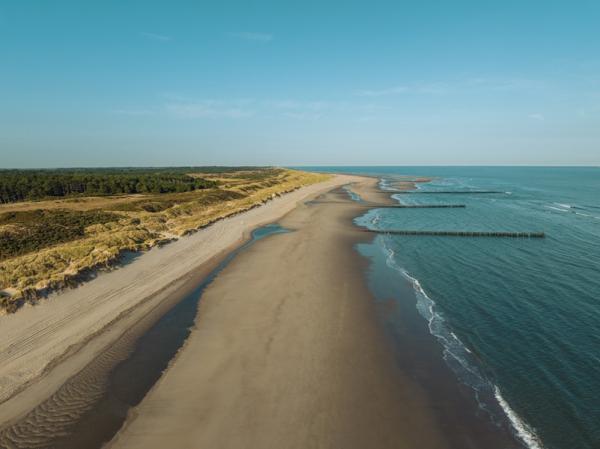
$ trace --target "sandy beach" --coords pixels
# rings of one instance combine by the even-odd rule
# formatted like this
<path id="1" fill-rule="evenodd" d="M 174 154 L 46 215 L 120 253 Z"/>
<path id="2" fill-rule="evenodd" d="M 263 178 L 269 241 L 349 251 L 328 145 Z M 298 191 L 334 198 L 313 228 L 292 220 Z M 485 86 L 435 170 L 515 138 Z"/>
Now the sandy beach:
<path id="1" fill-rule="evenodd" d="M 489 421 L 480 417 L 473 396 L 458 384 L 416 308 L 413 290 L 394 276 L 390 297 L 402 297 L 398 304 L 375 296 L 368 283 L 371 260 L 360 255 L 357 246 L 373 239 L 352 222 L 372 206 L 393 204 L 390 194 L 379 189 L 376 178 L 337 175 L 332 180 L 287 194 L 260 207 L 221 221 L 167 246 L 148 251 L 117 270 L 99 274 L 96 279 L 8 317 L 0 317 L 0 335 L 6 343 L 1 352 L 0 447 L 74 449 L 107 447 L 111 449 L 148 448 L 377 448 L 470 449 L 515 447 L 509 435 L 499 433 Z M 182 309 L 184 332 L 178 337 L 157 329 L 164 320 L 177 320 L 173 313 L 191 297 L 193 306 Z M 251 230 L 273 222 L 287 230 L 251 241 Z M 386 322 L 389 317 L 402 324 L 390 335 Z M 395 188 L 414 188 L 414 184 L 407 182 Z"/>
<path id="2" fill-rule="evenodd" d="M 195 328 L 172 365 L 140 405 L 132 411 L 124 428 L 111 443 L 110 448 L 309 448 L 442 448 L 446 447 L 422 389 L 396 368 L 392 353 L 375 318 L 376 314 L 364 277 L 365 261 L 358 256 L 352 245 L 365 237 L 351 222 L 362 207 L 349 200 L 346 192 L 338 189 L 292 211 L 279 223 L 294 232 L 270 236 L 239 255 L 206 290 L 201 301 Z M 376 181 L 369 179 L 356 186 L 356 191 L 364 194 Z"/>
<path id="3" fill-rule="evenodd" d="M 303 188 L 275 199 L 260 207 L 215 223 L 208 227 L 163 247 L 153 249 L 118 269 L 99 274 L 96 278 L 76 288 L 52 296 L 38 305 L 25 307 L 16 314 L 0 317 L 0 422 L 5 430 L 0 439 L 10 434 L 16 447 L 32 447 L 26 438 L 27 426 L 22 424 L 18 433 L 11 432 L 10 425 L 25 418 L 32 428 L 67 409 L 70 417 L 84 412 L 90 405 L 94 397 L 102 387 L 101 374 L 128 353 L 128 342 L 136 339 L 136 324 L 143 331 L 145 321 L 149 323 L 154 315 L 159 315 L 176 300 L 178 290 L 189 278 L 207 273 L 226 253 L 247 239 L 251 230 L 263 224 L 275 221 L 293 209 L 297 204 L 332 188 L 349 182 L 353 177 L 337 176 L 327 182 Z M 83 384 L 66 392 L 59 389 L 76 373 L 85 372 L 84 367 L 89 369 Z M 43 401 L 43 407 L 35 407 Z"/>

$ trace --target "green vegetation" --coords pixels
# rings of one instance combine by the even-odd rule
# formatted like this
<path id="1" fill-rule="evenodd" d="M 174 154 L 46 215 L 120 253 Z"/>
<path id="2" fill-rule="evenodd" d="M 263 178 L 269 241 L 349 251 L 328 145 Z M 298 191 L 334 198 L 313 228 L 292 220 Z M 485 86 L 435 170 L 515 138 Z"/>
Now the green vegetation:
<path id="1" fill-rule="evenodd" d="M 187 203 L 193 203 L 199 205 L 208 206 L 220 202 L 233 200 L 243 198 L 243 194 L 236 191 L 216 189 L 211 189 L 202 192 L 202 194 L 195 192 L 176 194 L 155 195 L 149 198 L 138 200 L 134 200 L 117 205 L 110 209 L 117 211 L 146 212 L 155 213 L 167 210 L 178 204 Z"/>
<path id="2" fill-rule="evenodd" d="M 0 170 L 0 180 L 10 180 L 10 185 L 19 186 L 21 196 L 37 200 L 0 204 L 0 314 L 14 311 L 26 301 L 35 302 L 39 294 L 75 285 L 81 281 L 82 272 L 113 265 L 124 251 L 141 251 L 191 233 L 216 221 L 258 206 L 284 193 L 325 180 L 329 176 L 276 168 L 255 168 L 185 167 L 160 169 L 136 169 Z M 27 189 L 28 182 L 38 185 L 51 180 L 64 188 L 81 179 L 90 180 L 85 189 L 62 190 L 63 196 L 53 196 L 43 199 L 47 193 Z M 142 192 L 128 190 L 132 179 L 143 179 L 146 191 Z M 97 182 L 107 187 L 100 194 Z"/>
<path id="3" fill-rule="evenodd" d="M 161 169 L 140 169 L 134 168 L 116 169 L 28 170 L 0 170 L 0 203 L 7 203 L 30 200 L 37 200 L 51 197 L 96 196 L 127 194 L 185 192 L 208 188 L 216 187 L 216 183 L 197 176 L 191 176 L 185 171 L 201 169 L 183 168 Z M 209 171 L 204 173 L 215 173 L 217 168 L 205 168 Z"/>
<path id="4" fill-rule="evenodd" d="M 100 211 L 46 210 L 7 212 L 0 214 L 0 261 L 35 251 L 60 243 L 76 240 L 85 236 L 85 228 L 91 225 L 116 221 L 123 217 L 112 213 Z"/>

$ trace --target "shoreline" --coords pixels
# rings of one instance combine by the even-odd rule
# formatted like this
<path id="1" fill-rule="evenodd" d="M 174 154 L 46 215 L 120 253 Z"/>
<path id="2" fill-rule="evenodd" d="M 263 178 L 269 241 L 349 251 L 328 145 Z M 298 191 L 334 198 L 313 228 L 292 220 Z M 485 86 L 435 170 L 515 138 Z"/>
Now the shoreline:
<path id="1" fill-rule="evenodd" d="M 459 449 L 470 448 L 515 449 L 524 448 L 516 436 L 509 421 L 495 421 L 499 417 L 484 409 L 470 386 L 462 381 L 449 365 L 444 356 L 445 349 L 430 328 L 430 323 L 419 311 L 421 304 L 418 280 L 405 273 L 402 268 L 395 265 L 389 266 L 389 253 L 382 242 L 376 238 L 369 243 L 360 245 L 357 251 L 370 262 L 369 287 L 375 298 L 379 320 L 394 348 L 398 364 L 402 367 L 402 371 L 413 379 L 426 391 L 440 426 L 444 428 L 448 447 Z"/>
<path id="2" fill-rule="evenodd" d="M 424 390 L 396 367 L 394 354 L 376 318 L 376 311 L 363 277 L 368 262 L 355 251 L 354 245 L 368 240 L 351 221 L 363 209 L 339 188 L 297 208 L 279 222 L 293 232 L 269 237 L 240 254 L 205 291 L 198 312 L 196 326 L 174 361 L 140 404 L 131 411 L 123 428 L 107 447 L 112 448 L 156 448 L 172 445 L 180 447 L 320 447 L 447 448 Z M 369 179 L 371 185 L 378 181 Z"/>
<path id="3" fill-rule="evenodd" d="M 54 295 L 40 304 L 26 307 L 15 314 L 0 317 L 0 335 L 3 339 L 0 370 L 0 421 L 4 430 L 33 411 L 41 403 L 58 391 L 74 374 L 78 373 L 100 356 L 104 350 L 116 341 L 124 339 L 131 326 L 143 320 L 154 321 L 181 297 L 181 289 L 195 281 L 199 275 L 204 276 L 225 256 L 248 239 L 252 229 L 277 219 L 294 209 L 296 204 L 331 188 L 347 182 L 352 177 L 338 176 L 331 180 L 294 191 L 250 211 L 227 218 L 167 246 L 154 248 L 118 270 L 100 274 L 94 279 L 74 289 Z M 135 341 L 135 335 L 129 335 Z"/>
<path id="4" fill-rule="evenodd" d="M 511 434 L 496 427 L 481 411 L 468 388 L 461 384 L 443 360 L 440 346 L 428 331 L 426 321 L 417 313 L 415 291 L 394 273 L 392 287 L 381 297 L 368 275 L 377 261 L 356 248 L 375 244 L 373 239 L 362 236 L 352 220 L 364 212 L 364 198 L 357 202 L 353 195 L 376 193 L 373 180 L 348 186 L 354 194 L 337 189 L 297 208 L 280 222 L 294 232 L 290 235 L 271 237 L 245 252 L 217 278 L 204 295 L 198 312 L 197 325 L 176 358 L 138 407 L 132 408 L 124 425 L 107 448 L 158 448 L 172 443 L 182 448 L 207 447 L 356 447 L 456 449 L 487 447 L 497 449 L 520 448 Z M 390 309 L 403 312 L 402 339 L 389 328 Z M 291 309 L 298 308 L 289 302 L 315 302 L 313 314 Z M 250 316 L 262 321 L 273 312 L 278 318 L 259 330 Z M 335 339 L 320 328 L 329 326 L 338 327 Z M 314 313 L 323 314 L 321 327 L 313 327 Z M 270 299 L 255 291 L 254 281 L 260 283 L 259 291 L 268 291 Z M 317 338 L 318 343 L 305 348 L 304 339 Z M 271 273 L 276 280 L 262 280 L 264 271 Z M 313 278 L 314 290 L 304 280 Z M 320 360 L 319 352 L 326 351 L 328 356 Z M 316 267 L 306 269 L 299 261 Z M 350 324 L 333 325 L 350 319 Z M 355 372 L 368 369 L 368 375 Z M 369 328 L 368 338 L 361 333 Z M 339 283 L 346 287 L 341 293 Z"/>
<path id="5" fill-rule="evenodd" d="M 299 200 L 276 220 L 292 232 L 268 237 L 257 246 L 246 231 L 242 241 L 214 255 L 194 272 L 178 278 L 130 314 L 134 325 L 113 339 L 117 344 L 105 351 L 96 353 L 94 359 L 62 385 L 26 419 L 47 427 L 49 410 L 54 421 L 69 400 L 81 403 L 82 397 L 60 402 L 74 390 L 92 399 L 82 409 L 68 412 L 77 421 L 71 436 L 53 438 L 53 448 L 72 449 L 95 447 L 158 448 L 169 444 L 181 447 L 307 447 L 336 447 L 477 448 L 517 448 L 511 436 L 503 434 L 479 414 L 471 393 L 457 380 L 443 359 L 440 348 L 415 308 L 416 293 L 398 280 L 371 282 L 377 256 L 359 249 L 376 246 L 375 239 L 364 234 L 353 220 L 365 212 L 365 206 L 396 204 L 391 192 L 379 190 L 379 177 L 348 177 Z M 140 344 L 155 359 L 154 348 L 170 345 L 159 331 L 152 343 L 142 343 L 147 336 L 195 293 L 196 309 L 183 312 L 192 320 L 185 329 L 187 334 L 138 398 L 123 404 L 113 390 L 140 390 L 123 376 L 134 376 L 136 384 L 146 382 L 121 365 L 133 364 Z M 312 313 L 292 305 L 303 301 L 311 303 Z M 39 399 L 42 392 L 29 388 L 24 391 Z M 390 328 L 390 316 L 397 320 L 401 328 Z M 290 358 L 290 351 L 306 361 L 302 364 Z M 337 323 L 335 335 L 323 330 Z M 411 189 L 415 185 L 407 180 L 400 188 Z M 113 375 L 121 376 L 121 385 L 114 385 Z M 111 382 L 111 388 L 96 388 L 101 383 Z M 27 426 L 20 425 L 18 433 L 27 434 Z M 106 334 L 120 330 L 114 323 Z M 109 443 L 102 435 L 116 435 Z M 109 339 L 91 339 L 96 345 Z"/>

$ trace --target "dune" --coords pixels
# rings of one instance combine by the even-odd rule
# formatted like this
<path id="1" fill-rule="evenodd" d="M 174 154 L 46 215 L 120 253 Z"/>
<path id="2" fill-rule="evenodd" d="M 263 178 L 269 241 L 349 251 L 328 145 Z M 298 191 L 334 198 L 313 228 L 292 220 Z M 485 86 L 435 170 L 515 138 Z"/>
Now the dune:
<path id="1" fill-rule="evenodd" d="M 263 224 L 275 221 L 294 208 L 296 204 L 325 191 L 354 179 L 346 176 L 337 176 L 328 181 L 305 187 L 272 200 L 262 206 L 217 222 L 208 227 L 163 247 L 156 247 L 114 271 L 99 273 L 96 278 L 76 288 L 53 295 L 36 306 L 26 306 L 18 313 L 0 317 L 0 421 L 5 429 L 26 415 L 43 421 L 46 413 L 52 413 L 70 401 L 84 408 L 90 405 L 79 398 L 62 395 L 60 401 L 46 404 L 47 412 L 35 412 L 34 408 L 58 391 L 61 386 L 76 373 L 80 372 L 100 354 L 125 336 L 133 341 L 135 336 L 128 332 L 142 319 L 149 321 L 152 316 L 162 313 L 176 295 L 177 289 L 190 277 L 207 270 L 222 256 L 248 238 L 250 231 Z M 127 352 L 125 346 L 120 353 L 114 355 L 115 362 Z M 103 366 L 111 365 L 110 357 L 103 361 Z"/>

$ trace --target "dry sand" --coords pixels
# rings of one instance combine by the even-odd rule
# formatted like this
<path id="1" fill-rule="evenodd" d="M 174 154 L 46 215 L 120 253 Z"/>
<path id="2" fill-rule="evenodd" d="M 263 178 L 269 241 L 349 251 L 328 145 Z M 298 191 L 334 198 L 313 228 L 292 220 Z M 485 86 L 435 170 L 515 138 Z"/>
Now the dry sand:
<path id="1" fill-rule="evenodd" d="M 295 207 L 297 203 L 334 187 L 348 182 L 352 177 L 338 176 L 332 180 L 300 189 L 250 211 L 218 222 L 192 235 L 160 248 L 155 248 L 121 268 L 105 273 L 77 288 L 55 295 L 38 305 L 25 307 L 13 315 L 0 316 L 0 428 L 22 417 L 43 400 L 53 394 L 66 380 L 85 366 L 105 348 L 110 345 L 135 323 L 160 307 L 163 302 L 170 297 L 190 274 L 241 243 L 253 228 L 278 219 Z M 45 416 L 53 412 L 46 410 Z"/>
<path id="2" fill-rule="evenodd" d="M 399 371 L 377 320 L 372 298 L 365 284 L 365 263 L 352 247 L 365 235 L 355 229 L 350 220 L 365 208 L 349 201 L 346 193 L 338 189 L 307 205 L 301 205 L 279 222 L 295 232 L 270 236 L 241 253 L 206 290 L 201 301 L 195 328 L 171 366 L 138 407 L 132 411 L 124 428 L 110 444 L 110 448 L 145 449 L 173 447 L 217 449 L 318 448 L 384 448 L 447 448 L 426 397 L 418 385 Z M 354 187 L 369 201 L 380 200 L 381 196 L 367 193 L 376 181 L 371 179 Z"/>

